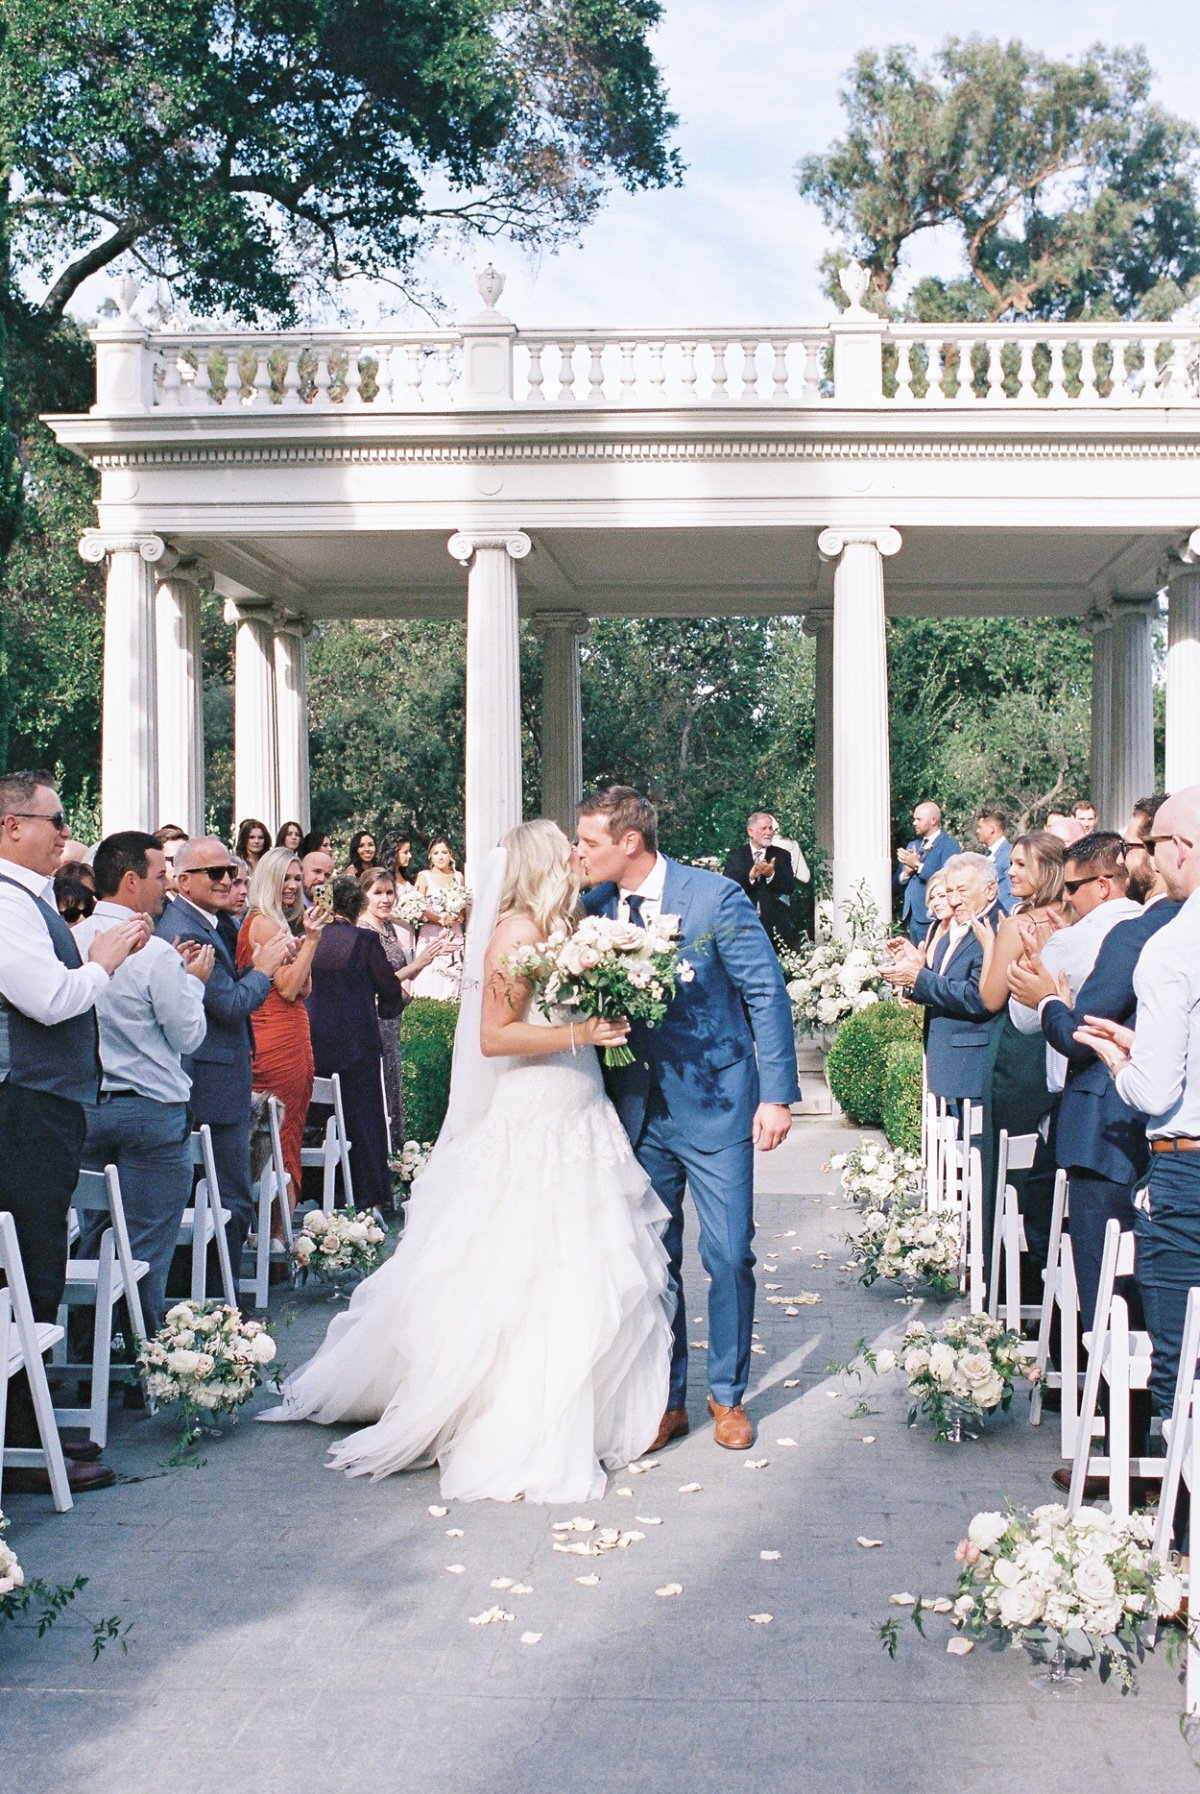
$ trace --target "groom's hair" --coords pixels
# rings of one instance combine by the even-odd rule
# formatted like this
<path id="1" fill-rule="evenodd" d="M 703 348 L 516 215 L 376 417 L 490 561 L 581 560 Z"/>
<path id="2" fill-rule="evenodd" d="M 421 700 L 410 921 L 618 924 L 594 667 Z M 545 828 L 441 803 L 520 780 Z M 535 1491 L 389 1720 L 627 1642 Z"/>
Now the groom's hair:
<path id="1" fill-rule="evenodd" d="M 615 785 L 584 798 L 577 809 L 580 816 L 602 815 L 606 818 L 610 835 L 614 841 L 630 829 L 640 834 L 647 852 L 657 852 L 658 838 L 658 821 L 656 807 L 644 796 L 631 787 Z"/>

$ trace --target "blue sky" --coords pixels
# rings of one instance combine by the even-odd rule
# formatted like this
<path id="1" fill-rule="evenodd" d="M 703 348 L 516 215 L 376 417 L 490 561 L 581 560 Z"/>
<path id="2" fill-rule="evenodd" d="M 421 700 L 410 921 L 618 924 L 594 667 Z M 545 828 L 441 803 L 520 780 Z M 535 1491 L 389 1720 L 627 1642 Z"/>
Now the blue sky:
<path id="1" fill-rule="evenodd" d="M 1011 0 L 1002 8 L 976 0 L 909 0 L 903 10 L 879 0 L 854 0 L 840 7 L 785 0 L 669 0 L 655 44 L 681 124 L 677 141 L 689 168 L 682 189 L 614 198 L 578 245 L 535 263 L 501 243 L 491 253 L 508 278 L 501 309 L 523 326 L 769 324 L 817 321 L 829 313 L 815 270 L 828 238 L 820 218 L 795 192 L 793 169 L 800 155 L 824 149 L 842 127 L 837 88 L 856 50 L 900 40 L 930 52 L 949 34 L 1015 37 L 1052 55 L 1074 55 L 1091 43 L 1143 44 L 1158 75 L 1156 98 L 1169 109 L 1200 120 L 1200 64 L 1182 27 L 1188 7 L 1151 0 L 1136 8 L 1103 0 Z M 454 312 L 477 310 L 471 275 L 487 256 L 473 248 L 461 263 L 441 259 L 432 272 Z M 945 252 L 932 242 L 922 258 L 937 268 Z"/>

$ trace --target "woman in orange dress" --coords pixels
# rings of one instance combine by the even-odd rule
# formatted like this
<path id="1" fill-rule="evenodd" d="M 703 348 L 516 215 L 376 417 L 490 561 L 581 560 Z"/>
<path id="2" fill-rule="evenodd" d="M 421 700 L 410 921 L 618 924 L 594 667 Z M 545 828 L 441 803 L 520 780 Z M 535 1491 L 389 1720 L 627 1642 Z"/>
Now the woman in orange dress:
<path id="1" fill-rule="evenodd" d="M 301 866 L 297 856 L 285 847 L 266 851 L 252 875 L 245 919 L 238 936 L 237 963 L 240 968 L 250 965 L 255 945 L 276 935 L 281 924 L 299 937 L 292 960 L 277 971 L 268 1000 L 251 1016 L 254 1044 L 252 1079 L 254 1089 L 274 1095 L 284 1107 L 281 1141 L 289 1187 L 289 1211 L 294 1210 L 301 1188 L 301 1144 L 313 1087 L 314 1067 L 306 1000 L 311 988 L 311 964 L 327 915 L 321 904 L 303 910 Z M 272 1222 L 272 1240 L 283 1244 L 282 1218 L 275 1216 Z"/>

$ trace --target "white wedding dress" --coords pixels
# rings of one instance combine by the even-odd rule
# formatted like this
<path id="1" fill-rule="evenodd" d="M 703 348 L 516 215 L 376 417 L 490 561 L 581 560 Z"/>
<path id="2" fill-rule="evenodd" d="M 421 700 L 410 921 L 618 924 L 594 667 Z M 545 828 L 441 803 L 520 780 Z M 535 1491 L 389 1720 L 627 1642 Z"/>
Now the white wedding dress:
<path id="1" fill-rule="evenodd" d="M 486 1062 L 482 1100 L 456 1123 L 454 1106 L 432 1158 L 413 1186 L 405 1232 L 393 1256 L 356 1289 L 348 1309 L 333 1320 L 321 1349 L 283 1385 L 284 1404 L 259 1418 L 362 1424 L 331 1451 L 331 1467 L 376 1479 L 403 1469 L 439 1464 L 444 1498 L 584 1502 L 604 1493 L 606 1469 L 625 1465 L 649 1448 L 660 1423 L 668 1392 L 671 1304 L 661 1232 L 667 1219 L 604 1092 L 597 1053 L 591 1049 Z M 461 1028 L 478 1027 L 477 1006 L 465 1002 Z M 456 1045 L 455 1079 L 460 1077 L 461 1039 Z"/>

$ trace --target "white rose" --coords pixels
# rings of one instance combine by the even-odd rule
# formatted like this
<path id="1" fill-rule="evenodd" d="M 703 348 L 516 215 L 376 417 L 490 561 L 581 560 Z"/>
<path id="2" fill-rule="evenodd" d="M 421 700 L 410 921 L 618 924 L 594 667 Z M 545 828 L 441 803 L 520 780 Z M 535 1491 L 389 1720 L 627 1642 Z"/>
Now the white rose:
<path id="1" fill-rule="evenodd" d="M 887 1374 L 895 1370 L 896 1360 L 896 1355 L 894 1351 L 888 1348 L 884 1348 L 875 1354 L 875 1369 L 880 1374 Z"/>
<path id="2" fill-rule="evenodd" d="M 312 1256 L 315 1249 L 314 1241 L 306 1234 L 302 1233 L 296 1238 L 294 1246 L 294 1254 L 298 1262 L 303 1266 L 307 1265 Z"/>
<path id="3" fill-rule="evenodd" d="M 176 1305 L 167 1311 L 165 1319 L 168 1325 L 175 1327 L 190 1325 L 193 1318 L 193 1310 L 189 1303 L 185 1302 Z"/>
<path id="4" fill-rule="evenodd" d="M 980 1551 L 990 1551 L 1003 1538 L 1009 1527 L 1008 1517 L 996 1511 L 988 1511 L 975 1515 L 968 1528 L 968 1539 Z"/>
<path id="5" fill-rule="evenodd" d="M 988 1354 L 980 1352 L 964 1353 L 959 1360 L 959 1371 L 966 1385 L 971 1388 L 981 1388 L 992 1380 L 993 1374 L 992 1362 Z"/>
<path id="6" fill-rule="evenodd" d="M 953 1348 L 944 1342 L 939 1341 L 931 1348 L 929 1369 L 939 1381 L 949 1381 L 953 1376 L 956 1360 Z"/>
<path id="7" fill-rule="evenodd" d="M 169 1352 L 166 1361 L 168 1370 L 175 1376 L 189 1376 L 196 1373 L 201 1355 L 191 1350 L 176 1349 Z"/>
<path id="8" fill-rule="evenodd" d="M 910 1379 L 923 1375 L 929 1369 L 929 1354 L 925 1349 L 917 1348 L 906 1353 L 904 1359 L 904 1368 Z"/>
<path id="9" fill-rule="evenodd" d="M 276 1355 L 276 1348 L 274 1340 L 268 1335 L 264 1333 L 253 1340 L 251 1350 L 252 1361 L 260 1365 L 265 1365 L 273 1361 Z"/>
<path id="10" fill-rule="evenodd" d="M 1080 1559 L 1072 1575 L 1072 1585 L 1081 1599 L 1090 1604 L 1097 1605 L 1112 1603 L 1115 1592 L 1115 1579 L 1111 1568 L 1103 1559 L 1091 1556 Z"/>
<path id="11" fill-rule="evenodd" d="M 676 968 L 676 976 L 681 983 L 689 984 L 695 980 L 695 968 L 687 960 L 680 960 Z"/>
<path id="12" fill-rule="evenodd" d="M 1045 1602 L 1044 1596 L 1034 1583 L 1023 1581 L 1013 1586 L 1006 1587 L 1000 1597 L 997 1606 L 998 1615 L 1003 1625 L 1009 1628 L 1026 1628 L 1036 1623 L 1043 1613 Z"/>
<path id="13" fill-rule="evenodd" d="M 1162 1617 L 1170 1617 L 1179 1611 L 1184 1597 L 1184 1584 L 1180 1575 L 1172 1570 L 1162 1574 L 1154 1583 L 1154 1595 L 1158 1614 Z"/>
<path id="14" fill-rule="evenodd" d="M 196 1353 L 195 1373 L 196 1377 L 202 1380 L 208 1378 L 214 1370 L 216 1361 L 212 1355 L 206 1352 Z"/>
<path id="15" fill-rule="evenodd" d="M 975 1596 L 968 1594 L 963 1594 L 956 1599 L 953 1605 L 953 1612 L 960 1620 L 964 1620 L 972 1614 L 975 1606 Z"/>

